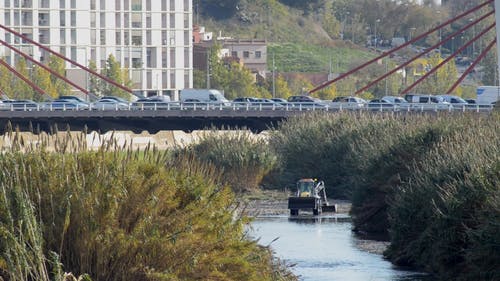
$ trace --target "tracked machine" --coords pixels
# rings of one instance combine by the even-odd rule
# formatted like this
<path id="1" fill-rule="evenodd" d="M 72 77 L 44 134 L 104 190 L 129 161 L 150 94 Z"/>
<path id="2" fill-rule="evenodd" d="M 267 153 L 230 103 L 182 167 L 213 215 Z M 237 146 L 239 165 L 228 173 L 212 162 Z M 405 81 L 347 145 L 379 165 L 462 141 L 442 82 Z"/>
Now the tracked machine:
<path id="1" fill-rule="evenodd" d="M 330 205 L 327 199 L 324 183 L 323 181 L 319 181 L 312 179 L 302 179 L 297 182 L 297 190 L 295 196 L 289 197 L 288 200 L 288 209 L 290 209 L 290 215 L 295 216 L 299 215 L 299 210 L 312 210 L 313 215 L 318 215 L 325 211 L 335 212 L 335 205 Z"/>

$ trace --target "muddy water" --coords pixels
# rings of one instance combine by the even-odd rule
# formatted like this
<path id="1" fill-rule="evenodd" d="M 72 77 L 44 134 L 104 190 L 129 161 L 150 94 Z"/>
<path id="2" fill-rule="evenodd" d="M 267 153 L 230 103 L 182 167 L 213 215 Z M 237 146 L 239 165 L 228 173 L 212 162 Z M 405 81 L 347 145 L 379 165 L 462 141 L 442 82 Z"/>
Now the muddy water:
<path id="1" fill-rule="evenodd" d="M 252 236 L 260 239 L 260 245 L 271 245 L 277 256 L 289 264 L 294 264 L 293 271 L 300 276 L 300 280 L 309 281 L 337 280 L 352 281 L 378 280 L 383 281 L 402 281 L 431 280 L 423 274 L 394 267 L 391 263 L 383 259 L 381 253 L 386 244 L 378 242 L 363 241 L 355 237 L 351 231 L 351 224 L 347 216 L 326 216 L 315 218 L 308 216 L 302 216 L 292 219 L 287 216 L 262 217 L 255 219 L 252 225 Z"/>

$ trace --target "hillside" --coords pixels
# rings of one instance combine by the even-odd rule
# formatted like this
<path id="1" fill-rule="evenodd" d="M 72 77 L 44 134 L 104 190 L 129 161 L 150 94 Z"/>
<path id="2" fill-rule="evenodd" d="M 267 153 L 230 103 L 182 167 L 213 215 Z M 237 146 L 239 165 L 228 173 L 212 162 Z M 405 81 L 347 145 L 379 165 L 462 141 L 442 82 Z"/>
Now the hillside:
<path id="1" fill-rule="evenodd" d="M 272 58 L 274 53 L 277 70 L 281 72 L 328 72 L 331 60 L 333 71 L 344 71 L 353 63 L 373 56 L 367 49 L 339 40 L 333 40 L 321 26 L 319 16 L 311 14 L 305 16 L 303 11 L 292 8 L 274 0 L 241 0 L 229 18 L 219 10 L 200 10 L 197 16 L 195 12 L 195 21 L 217 34 L 237 38 L 250 39 L 254 38 L 265 39 L 269 42 L 268 49 L 268 64 L 272 65 Z"/>

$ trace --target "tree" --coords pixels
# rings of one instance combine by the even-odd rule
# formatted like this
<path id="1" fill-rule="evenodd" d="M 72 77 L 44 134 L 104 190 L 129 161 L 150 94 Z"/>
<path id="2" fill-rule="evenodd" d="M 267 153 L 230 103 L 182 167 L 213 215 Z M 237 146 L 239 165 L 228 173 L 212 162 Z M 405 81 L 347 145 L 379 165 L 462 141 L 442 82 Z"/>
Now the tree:
<path id="1" fill-rule="evenodd" d="M 55 75 L 51 74 L 50 77 L 51 82 L 54 87 L 57 94 L 56 96 L 67 95 L 69 94 L 71 90 L 71 86 L 69 85 L 64 81 L 56 77 Z M 56 56 L 50 56 L 49 58 L 48 67 L 55 72 L 64 77 L 66 76 L 66 74 L 65 61 L 62 59 Z"/>
<path id="2" fill-rule="evenodd" d="M 100 94 L 101 92 L 102 87 L 102 83 L 100 79 L 95 75 L 89 73 L 88 77 L 89 89 L 88 89 L 90 93 L 96 94 Z M 97 67 L 95 61 L 91 60 L 89 63 L 88 68 L 95 72 L 97 72 Z"/>
<path id="3" fill-rule="evenodd" d="M 328 34 L 331 38 L 335 39 L 339 37 L 340 31 L 340 23 L 334 15 L 333 12 L 332 2 L 328 2 L 326 3 L 325 4 L 325 11 L 323 17 L 322 24 L 323 28 Z"/>
<path id="4" fill-rule="evenodd" d="M 322 100 L 331 100 L 337 96 L 337 92 L 336 87 L 335 85 L 331 85 L 321 90 L 314 93 L 313 96 Z"/>
<path id="5" fill-rule="evenodd" d="M 13 83 L 13 75 L 5 66 L 1 65 L 0 66 L 0 92 L 8 98 L 12 98 L 14 95 L 12 81 Z"/>
<path id="6" fill-rule="evenodd" d="M 13 91 L 12 98 L 17 99 L 34 99 L 35 93 L 31 86 L 21 79 L 17 77 L 14 77 L 12 85 Z M 29 79 L 30 77 L 29 70 L 27 66 L 26 62 L 24 58 L 19 58 L 15 65 L 15 69 L 23 76 Z"/>
<path id="7" fill-rule="evenodd" d="M 50 73 L 46 70 L 40 67 L 34 67 L 33 70 L 33 77 L 32 81 L 39 87 L 45 91 L 48 95 L 53 98 L 57 98 L 59 95 L 54 84 L 52 82 Z M 35 95 L 35 100 L 39 100 L 37 99 L 42 96 L 38 95 Z"/>
<path id="8" fill-rule="evenodd" d="M 313 87 L 312 83 L 303 76 L 299 75 L 291 79 L 287 82 L 293 95 L 302 95 L 306 93 L 313 88 Z"/>
<path id="9" fill-rule="evenodd" d="M 278 75 L 275 81 L 276 95 L 277 98 L 281 98 L 288 99 L 291 95 L 292 97 L 292 93 L 290 89 L 286 80 L 280 75 Z"/>
<path id="10" fill-rule="evenodd" d="M 496 59 L 497 53 L 496 48 L 493 48 L 486 56 L 481 63 L 484 68 L 484 74 L 482 78 L 482 83 L 485 85 L 489 85 L 494 86 L 498 85 L 498 72 L 497 57 Z"/>
<path id="11" fill-rule="evenodd" d="M 418 87 L 419 92 L 427 94 L 441 94 L 446 93 L 453 84 L 457 81 L 458 72 L 454 61 L 452 60 L 447 63 L 440 68 L 421 83 Z M 428 66 L 429 70 L 434 68 L 443 61 L 440 54 L 436 53 L 428 59 Z"/>
<path id="12" fill-rule="evenodd" d="M 125 85 L 127 87 L 131 87 L 132 83 L 128 76 L 128 71 L 122 69 L 119 62 L 115 58 L 111 53 L 106 62 L 106 66 L 102 74 L 106 77 L 121 85 Z M 121 97 L 125 99 L 130 99 L 130 94 L 127 92 L 109 83 L 103 83 L 101 89 L 102 95 L 109 96 L 107 95 Z"/>

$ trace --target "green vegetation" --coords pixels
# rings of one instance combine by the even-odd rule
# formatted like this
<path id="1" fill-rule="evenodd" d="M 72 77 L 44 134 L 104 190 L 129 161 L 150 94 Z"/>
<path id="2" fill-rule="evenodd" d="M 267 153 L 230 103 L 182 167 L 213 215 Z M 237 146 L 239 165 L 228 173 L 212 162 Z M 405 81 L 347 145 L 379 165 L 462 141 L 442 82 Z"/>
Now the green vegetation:
<path id="1" fill-rule="evenodd" d="M 66 271 L 80 275 L 87 280 L 295 280 L 279 262 L 273 260 L 270 250 L 259 246 L 245 235 L 244 228 L 247 220 L 236 213 L 234 196 L 230 189 L 218 183 L 219 175 L 212 166 L 197 163 L 192 159 L 179 157 L 175 159 L 168 158 L 168 153 L 151 150 L 140 152 L 109 150 L 116 147 L 111 145 L 94 152 L 69 147 L 84 147 L 78 140 L 62 139 L 58 144 L 56 153 L 47 152 L 42 148 L 23 147 L 21 138 L 17 138 L 13 150 L 3 152 L 0 161 L 0 277 L 4 280 L 62 280 Z"/>
<path id="2" fill-rule="evenodd" d="M 16 76 L 4 66 L 0 66 L 0 86 L 1 92 L 11 99 L 29 99 L 39 101 L 51 98 L 55 98 L 61 95 L 68 94 L 70 90 L 69 85 L 59 79 L 44 69 L 26 61 L 24 58 L 19 58 L 14 67 L 22 76 L 32 81 L 45 92 L 49 96 L 44 96 L 34 90 L 25 82 Z M 65 75 L 64 62 L 63 60 L 55 56 L 50 56 L 47 65 L 49 67 L 59 74 L 63 76 Z"/>
<path id="3" fill-rule="evenodd" d="M 331 196 L 351 199 L 353 204 L 352 212 L 355 231 L 381 235 L 392 242 L 386 256 L 396 264 L 417 267 L 433 273 L 446 280 L 497 280 L 500 276 L 500 249 L 498 241 L 500 211 L 500 115 L 494 113 L 488 116 L 464 115 L 408 115 L 403 118 L 390 115 L 339 114 L 302 116 L 286 122 L 272 134 L 270 142 L 279 156 L 279 168 L 267 180 L 280 186 L 290 185 L 299 177 L 315 177 L 326 181 Z"/>
<path id="4" fill-rule="evenodd" d="M 346 71 L 356 65 L 373 58 L 374 54 L 368 52 L 354 45 L 344 44 L 340 43 L 327 45 L 317 45 L 293 43 L 273 43 L 268 45 L 268 65 L 272 65 L 272 55 L 274 55 L 277 69 L 280 72 L 328 72 L 330 68 L 330 62 L 333 73 L 341 73 Z"/>
<path id="5" fill-rule="evenodd" d="M 198 143 L 191 145 L 184 149 L 179 150 L 176 154 L 182 157 L 186 155 L 203 163 L 212 164 L 220 170 L 222 182 L 232 187 L 234 191 L 240 193 L 243 191 L 257 190 L 264 176 L 268 174 L 276 166 L 277 158 L 265 140 L 257 139 L 249 132 L 241 132 L 237 134 L 222 134 L 213 132 L 204 136 Z"/>

